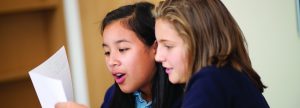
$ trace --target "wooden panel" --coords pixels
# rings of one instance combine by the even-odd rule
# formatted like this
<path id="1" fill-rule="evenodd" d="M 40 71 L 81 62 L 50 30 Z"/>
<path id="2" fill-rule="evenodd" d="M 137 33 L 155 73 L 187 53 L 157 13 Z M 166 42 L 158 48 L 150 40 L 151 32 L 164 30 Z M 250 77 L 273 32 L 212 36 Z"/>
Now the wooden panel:
<path id="1" fill-rule="evenodd" d="M 36 94 L 30 79 L 28 78 L 24 80 L 18 80 L 4 83 L 0 83 L 0 102 L 1 108 L 40 108 L 41 106 L 39 102 Z"/>
<path id="2" fill-rule="evenodd" d="M 0 14 L 7 13 L 12 13 L 25 11 L 40 10 L 54 8 L 56 5 L 57 0 L 1 0 L 0 3 Z"/>
<path id="3" fill-rule="evenodd" d="M 63 19 L 62 0 L 1 0 L 0 3 L 0 59 L 0 101 L 1 107 L 6 108 L 37 108 L 41 107 L 36 94 L 34 88 L 28 75 L 28 71 L 29 71 L 43 62 L 60 47 L 65 44 L 65 32 Z"/>
<path id="4" fill-rule="evenodd" d="M 45 20 L 46 14 L 42 12 L 32 12 L 30 13 L 13 14 L 1 15 L 0 18 L 0 51 L 1 49 L 0 58 L 1 62 L 0 63 L 0 82 L 12 80 L 25 77 L 28 71 L 39 64 L 46 60 L 49 55 L 48 48 L 49 50 L 49 45 L 47 31 L 46 32 L 47 21 Z"/>
<path id="5" fill-rule="evenodd" d="M 47 23 L 47 32 L 48 36 L 47 38 L 49 43 L 50 49 L 50 54 L 52 54 L 54 53 L 60 48 L 64 45 L 66 47 L 67 53 L 68 51 L 68 47 L 66 43 L 66 34 L 64 18 L 63 7 L 63 0 L 59 0 L 56 5 L 56 6 L 55 10 L 51 11 L 49 11 L 46 17 Z"/>

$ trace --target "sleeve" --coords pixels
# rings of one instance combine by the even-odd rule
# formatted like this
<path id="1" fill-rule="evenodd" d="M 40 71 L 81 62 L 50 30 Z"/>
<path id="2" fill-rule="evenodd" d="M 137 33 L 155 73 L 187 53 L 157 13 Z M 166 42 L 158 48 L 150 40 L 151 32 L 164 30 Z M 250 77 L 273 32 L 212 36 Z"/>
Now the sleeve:
<path id="1" fill-rule="evenodd" d="M 112 98 L 113 94 L 115 90 L 115 84 L 113 85 L 106 91 L 103 103 L 102 102 L 101 108 L 109 108 L 109 105 L 111 104 L 109 104 Z"/>
<path id="2" fill-rule="evenodd" d="M 182 107 L 185 108 L 223 108 L 227 107 L 225 100 L 228 100 L 229 97 L 226 94 L 226 90 L 224 90 L 224 88 L 221 83 L 222 81 L 222 77 L 218 76 L 214 70 L 208 70 L 204 71 L 201 71 L 197 73 L 192 77 L 187 86 L 183 101 Z"/>

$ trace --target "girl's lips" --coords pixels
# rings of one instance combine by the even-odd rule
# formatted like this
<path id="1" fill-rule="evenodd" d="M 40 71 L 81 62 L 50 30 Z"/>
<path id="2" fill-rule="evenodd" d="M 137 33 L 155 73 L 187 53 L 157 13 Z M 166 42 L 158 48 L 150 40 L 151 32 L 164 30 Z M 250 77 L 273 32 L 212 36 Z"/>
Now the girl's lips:
<path id="1" fill-rule="evenodd" d="M 170 74 L 172 72 L 172 68 L 166 68 L 165 70 L 167 74 Z"/>
<path id="2" fill-rule="evenodd" d="M 126 77 L 125 78 L 125 74 L 116 74 L 112 75 L 114 76 L 116 83 L 121 84 L 125 81 Z"/>
<path id="3" fill-rule="evenodd" d="M 122 84 L 125 80 L 125 77 L 123 76 L 120 78 L 116 78 L 115 80 L 118 84 Z"/>

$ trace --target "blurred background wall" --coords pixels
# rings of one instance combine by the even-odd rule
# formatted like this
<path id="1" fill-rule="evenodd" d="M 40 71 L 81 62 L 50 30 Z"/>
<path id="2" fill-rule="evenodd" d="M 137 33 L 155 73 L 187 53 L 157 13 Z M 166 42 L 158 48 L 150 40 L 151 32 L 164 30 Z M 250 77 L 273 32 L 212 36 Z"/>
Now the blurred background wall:
<path id="1" fill-rule="evenodd" d="M 68 54 L 71 47 L 67 44 L 70 37 L 67 38 L 65 24 L 65 15 L 63 11 L 63 0 L 0 0 L 0 91 L 0 103 L 3 107 L 10 108 L 17 108 L 22 107 L 27 108 L 40 107 L 38 100 L 28 75 L 29 71 L 44 61 L 63 45 L 66 46 Z M 240 26 L 248 42 L 249 53 L 254 67 L 261 76 L 263 81 L 268 87 L 264 93 L 267 100 L 272 108 L 295 108 L 300 106 L 299 102 L 300 98 L 300 81 L 300 36 L 297 31 L 296 8 L 296 4 L 295 0 L 250 0 L 246 1 L 236 0 L 222 0 L 232 14 Z M 78 0 L 79 11 L 82 36 L 82 45 L 84 56 L 85 71 L 87 82 L 87 97 L 81 97 L 90 99 L 88 105 L 92 108 L 97 108 L 102 103 L 105 91 L 114 82 L 105 65 L 102 46 L 102 40 L 99 29 L 99 25 L 106 13 L 120 6 L 132 3 L 141 0 Z M 147 0 L 156 4 L 161 0 Z"/>
<path id="2" fill-rule="evenodd" d="M 297 31 L 296 2 L 296 0 L 222 0 L 228 8 L 240 26 L 248 42 L 249 54 L 251 58 L 253 66 L 256 70 L 261 75 L 262 81 L 269 87 L 265 90 L 264 94 L 271 108 L 296 108 L 300 106 L 299 99 L 300 101 L 300 35 Z"/>

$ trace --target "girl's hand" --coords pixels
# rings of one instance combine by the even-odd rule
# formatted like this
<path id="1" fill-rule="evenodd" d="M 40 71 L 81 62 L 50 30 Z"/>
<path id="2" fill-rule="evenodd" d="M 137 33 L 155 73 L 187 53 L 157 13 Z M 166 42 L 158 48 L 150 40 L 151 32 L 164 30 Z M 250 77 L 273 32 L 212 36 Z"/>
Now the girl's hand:
<path id="1" fill-rule="evenodd" d="M 55 106 L 55 108 L 89 108 L 87 106 L 73 102 L 59 102 L 61 103 L 57 103 Z"/>

